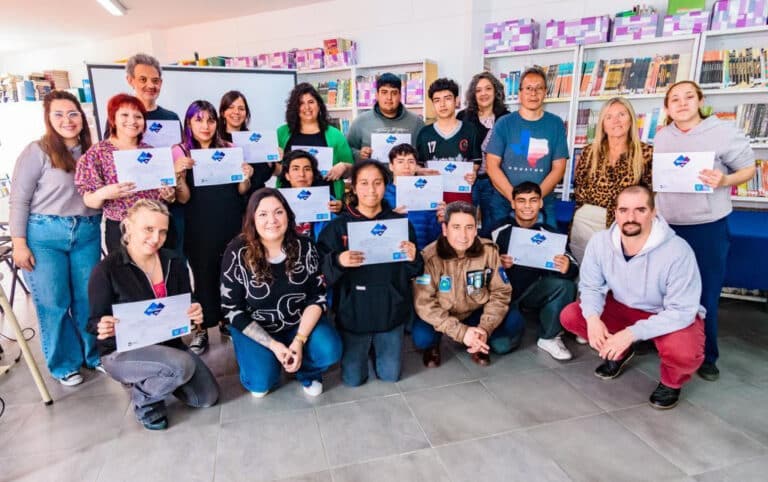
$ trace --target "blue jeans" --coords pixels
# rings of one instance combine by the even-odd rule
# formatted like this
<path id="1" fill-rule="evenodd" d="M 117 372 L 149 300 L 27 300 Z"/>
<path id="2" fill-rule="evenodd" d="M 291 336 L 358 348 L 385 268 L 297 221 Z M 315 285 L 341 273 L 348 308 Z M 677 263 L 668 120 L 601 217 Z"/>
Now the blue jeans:
<path id="1" fill-rule="evenodd" d="M 264 392 L 274 389 L 279 382 L 282 366 L 272 351 L 247 336 L 233 326 L 230 331 L 240 372 L 240 381 L 247 390 L 255 392 Z M 296 374 L 296 378 L 305 386 L 309 386 L 314 380 L 321 381 L 323 373 L 341 358 L 341 341 L 336 330 L 322 317 L 309 336 L 304 348 L 301 366 Z M 270 335 L 277 341 L 289 346 L 298 330 L 298 324 L 293 327 L 282 332 Z"/>
<path id="2" fill-rule="evenodd" d="M 521 342 L 524 325 L 524 319 L 517 310 L 510 310 L 505 317 L 502 323 L 490 336 L 489 341 L 489 345 L 496 354 L 505 354 L 519 347 Z M 424 350 L 438 346 L 442 337 L 442 333 L 437 332 L 432 325 L 418 318 L 417 318 L 414 324 L 412 335 L 414 345 L 419 349 Z M 477 310 L 464 320 L 461 322 L 468 326 L 478 326 L 483 311 L 482 308 Z"/>
<path id="3" fill-rule="evenodd" d="M 89 315 L 88 282 L 92 270 L 99 261 L 101 236 L 100 229 L 101 215 L 86 217 L 80 216 L 63 217 L 51 215 L 30 214 L 27 227 L 27 243 L 35 259 L 35 268 L 30 272 L 22 272 L 31 290 L 39 321 L 42 350 L 49 370 L 54 378 L 62 378 L 83 366 L 94 367 L 100 362 L 95 345 L 95 336 L 85 331 Z"/>
<path id="4" fill-rule="evenodd" d="M 669 225 L 673 230 L 690 245 L 695 255 L 702 281 L 702 292 L 700 302 L 706 311 L 705 320 L 705 362 L 715 363 L 720 355 L 717 342 L 719 299 L 725 277 L 730 240 L 730 236 L 726 217 L 714 222 L 695 225 Z"/>
<path id="5" fill-rule="evenodd" d="M 498 195 L 489 178 L 478 178 L 472 188 L 472 196 L 473 204 L 480 208 L 481 220 L 481 227 L 479 234 L 481 237 L 490 238 L 494 223 L 491 203 L 494 193 Z"/>
<path id="6" fill-rule="evenodd" d="M 400 376 L 402 364 L 402 344 L 404 332 L 404 325 L 400 325 L 389 331 L 383 332 L 361 334 L 342 331 L 340 332 L 343 344 L 343 354 L 341 364 L 343 384 L 350 386 L 360 386 L 368 380 L 368 366 L 369 354 L 372 346 L 375 353 L 375 372 L 379 379 L 390 382 L 397 382 Z"/>

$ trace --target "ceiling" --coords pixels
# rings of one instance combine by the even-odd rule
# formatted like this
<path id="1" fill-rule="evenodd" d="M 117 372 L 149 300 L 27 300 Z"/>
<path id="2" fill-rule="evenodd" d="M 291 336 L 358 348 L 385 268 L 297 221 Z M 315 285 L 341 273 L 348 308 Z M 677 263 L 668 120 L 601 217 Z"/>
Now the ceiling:
<path id="1" fill-rule="evenodd" d="M 127 15 L 120 17 L 112 16 L 94 0 L 2 0 L 0 11 L 0 54 L 107 39 L 154 29 L 161 29 L 290 8 L 321 2 L 322 0 L 201 0 L 120 0 L 128 10 Z"/>

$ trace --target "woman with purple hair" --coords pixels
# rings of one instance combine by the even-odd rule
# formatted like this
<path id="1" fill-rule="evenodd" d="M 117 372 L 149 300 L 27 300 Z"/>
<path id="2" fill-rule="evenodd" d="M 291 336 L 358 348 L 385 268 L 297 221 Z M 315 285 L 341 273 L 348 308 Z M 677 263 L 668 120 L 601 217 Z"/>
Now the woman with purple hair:
<path id="1" fill-rule="evenodd" d="M 173 147 L 173 155 L 177 178 L 176 196 L 178 202 L 186 204 L 186 225 L 184 250 L 193 273 L 195 293 L 203 309 L 203 322 L 200 329 L 195 334 L 189 348 L 199 356 L 208 349 L 208 329 L 222 321 L 219 281 L 222 256 L 227 245 L 241 230 L 243 197 L 249 190 L 253 168 L 246 163 L 242 163 L 243 181 L 239 183 L 208 186 L 196 186 L 192 170 L 195 161 L 191 158 L 191 150 L 233 147 L 229 143 L 222 140 L 217 130 L 218 117 L 215 107 L 207 101 L 197 100 L 188 107 L 184 120 L 183 142 Z"/>

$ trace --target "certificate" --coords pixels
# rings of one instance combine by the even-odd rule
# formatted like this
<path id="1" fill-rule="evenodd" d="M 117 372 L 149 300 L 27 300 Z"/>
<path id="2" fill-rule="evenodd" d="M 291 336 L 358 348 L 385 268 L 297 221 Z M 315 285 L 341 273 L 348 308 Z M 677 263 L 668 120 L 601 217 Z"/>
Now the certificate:
<path id="1" fill-rule="evenodd" d="M 137 302 L 118 304 L 112 306 L 113 316 L 119 320 L 115 325 L 117 351 L 122 352 L 152 345 L 190 333 L 191 326 L 187 311 L 192 303 L 190 293 Z"/>
<path id="2" fill-rule="evenodd" d="M 371 145 L 372 151 L 371 158 L 380 161 L 378 162 L 389 163 L 389 153 L 394 146 L 405 143 L 410 145 L 411 141 L 411 133 L 371 133 Z"/>
<path id="3" fill-rule="evenodd" d="M 160 120 L 154 121 L 148 120 L 146 130 L 142 137 L 142 141 L 154 147 L 169 147 L 181 143 L 181 125 L 179 121 L 175 120 Z"/>
<path id="4" fill-rule="evenodd" d="M 332 167 L 333 163 L 333 148 L 329 147 L 305 146 L 293 145 L 291 149 L 292 151 L 299 150 L 305 151 L 313 155 L 318 160 L 318 168 L 322 176 L 326 176 Z"/>
<path id="5" fill-rule="evenodd" d="M 279 189 L 288 202 L 295 215 L 297 223 L 324 221 L 330 220 L 330 212 L 328 208 L 328 203 L 330 200 L 330 192 L 328 186 L 316 186 L 318 187 L 294 188 L 283 188 Z"/>
<path id="6" fill-rule="evenodd" d="M 170 146 L 161 148 L 152 148 L 133 150 L 118 150 L 113 152 L 114 160 L 117 176 L 119 182 L 133 182 L 136 186 L 135 191 L 143 191 L 176 185 L 174 166 Z"/>
<path id="7" fill-rule="evenodd" d="M 398 176 L 396 187 L 396 207 L 404 206 L 408 210 L 418 211 L 423 210 L 436 210 L 443 197 L 443 188 L 441 176 Z"/>
<path id="8" fill-rule="evenodd" d="M 193 175 L 195 186 L 205 186 L 226 184 L 243 182 L 244 178 L 242 170 L 243 158 L 243 149 L 238 147 L 234 148 L 202 149 L 195 149 L 191 150 L 191 156 L 195 163 L 193 167 Z"/>
<path id="9" fill-rule="evenodd" d="M 408 231 L 408 220 L 405 218 L 380 220 L 347 223 L 349 250 L 362 252 L 364 256 L 364 265 L 408 261 L 406 253 L 400 249 L 401 242 L 409 240 Z"/>
<path id="10" fill-rule="evenodd" d="M 265 129 L 267 130 L 249 131 L 238 131 L 232 132 L 233 143 L 237 146 L 243 148 L 245 162 L 252 163 L 256 163 L 279 162 L 280 158 L 276 130 L 274 129 Z"/>
<path id="11" fill-rule="evenodd" d="M 437 170 L 441 173 L 444 192 L 459 193 L 467 193 L 471 192 L 471 185 L 465 181 L 464 176 L 468 173 L 474 172 L 474 163 L 468 162 L 438 161 L 427 161 L 428 168 Z"/>
<path id="12" fill-rule="evenodd" d="M 714 152 L 691 152 L 679 153 L 654 153 L 652 166 L 653 188 L 655 192 L 700 193 L 712 193 L 713 189 L 698 178 L 701 170 L 714 168 Z"/>
<path id="13" fill-rule="evenodd" d="M 564 255 L 567 241 L 567 236 L 562 234 L 527 229 L 514 226 L 511 230 L 510 239 L 508 250 L 509 255 L 513 257 L 513 262 L 518 265 L 557 271 L 554 261 L 555 255 Z"/>

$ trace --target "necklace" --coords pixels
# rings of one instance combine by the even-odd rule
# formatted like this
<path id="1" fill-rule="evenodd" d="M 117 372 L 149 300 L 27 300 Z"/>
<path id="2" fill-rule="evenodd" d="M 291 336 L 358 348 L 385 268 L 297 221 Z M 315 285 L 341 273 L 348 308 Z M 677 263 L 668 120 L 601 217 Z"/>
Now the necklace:
<path id="1" fill-rule="evenodd" d="M 150 280 L 151 282 L 152 276 L 157 266 L 158 262 L 158 257 L 159 256 L 155 255 L 152 262 L 151 269 L 148 271 L 145 270 L 144 267 L 140 266 L 139 267 Z"/>

